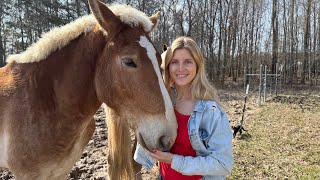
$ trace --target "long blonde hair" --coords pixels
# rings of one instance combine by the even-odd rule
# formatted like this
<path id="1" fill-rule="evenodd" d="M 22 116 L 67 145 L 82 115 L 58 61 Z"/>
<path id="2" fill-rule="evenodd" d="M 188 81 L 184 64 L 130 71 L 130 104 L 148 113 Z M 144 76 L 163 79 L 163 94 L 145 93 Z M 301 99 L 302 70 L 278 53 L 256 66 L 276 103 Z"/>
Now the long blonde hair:
<path id="1" fill-rule="evenodd" d="M 170 76 L 169 71 L 169 65 L 174 53 L 176 49 L 184 49 L 188 50 L 194 59 L 196 63 L 197 69 L 196 75 L 192 82 L 191 88 L 192 98 L 195 100 L 211 100 L 219 102 L 219 100 L 216 89 L 210 84 L 207 78 L 206 74 L 204 58 L 202 53 L 200 49 L 194 40 L 188 37 L 179 37 L 174 40 L 169 48 L 168 48 L 164 57 L 162 66 L 163 70 L 163 74 L 164 82 L 169 93 L 172 95 L 171 88 L 175 86 L 173 80 Z"/>

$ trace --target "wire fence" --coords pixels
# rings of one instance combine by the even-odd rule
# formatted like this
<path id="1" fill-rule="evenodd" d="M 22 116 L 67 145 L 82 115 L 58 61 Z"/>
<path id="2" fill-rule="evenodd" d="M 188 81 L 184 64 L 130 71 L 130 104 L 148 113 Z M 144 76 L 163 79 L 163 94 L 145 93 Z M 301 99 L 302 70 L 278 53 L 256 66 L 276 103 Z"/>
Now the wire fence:
<path id="1" fill-rule="evenodd" d="M 267 65 L 262 65 L 261 63 L 260 68 L 260 73 L 256 74 L 245 74 L 244 79 L 244 88 L 246 92 L 247 88 L 249 89 L 250 93 L 248 93 L 248 97 L 249 96 L 257 92 L 258 92 L 258 103 L 260 107 L 261 103 L 266 101 L 267 97 L 267 95 L 271 96 L 273 95 L 277 96 L 279 91 L 281 90 L 281 84 L 282 86 L 281 77 L 281 72 L 279 73 L 278 69 L 278 64 L 276 64 L 276 74 L 268 74 Z"/>

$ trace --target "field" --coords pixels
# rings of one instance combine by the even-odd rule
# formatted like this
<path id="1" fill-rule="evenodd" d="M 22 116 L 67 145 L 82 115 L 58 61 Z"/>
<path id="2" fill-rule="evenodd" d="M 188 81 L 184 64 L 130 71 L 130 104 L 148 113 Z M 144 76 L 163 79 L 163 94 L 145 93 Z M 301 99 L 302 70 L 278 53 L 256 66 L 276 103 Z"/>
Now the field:
<path id="1" fill-rule="evenodd" d="M 320 179 L 320 96 L 320 91 L 308 92 L 310 93 L 293 92 L 281 94 L 277 97 L 270 99 L 259 108 L 255 108 L 248 111 L 249 116 L 245 121 L 245 127 L 248 131 L 241 136 L 238 136 L 233 140 L 235 164 L 232 174 L 228 179 Z"/>
<path id="2" fill-rule="evenodd" d="M 248 130 L 240 136 L 239 133 L 233 141 L 233 147 L 235 163 L 233 171 L 227 179 L 320 179 L 320 89 L 308 90 L 284 91 L 277 97 L 273 97 L 269 96 L 266 103 L 262 103 L 260 107 L 257 104 L 257 98 L 254 93 L 249 97 L 245 114 L 244 128 Z M 77 162 L 69 176 L 69 180 L 83 179 L 98 180 L 104 180 L 106 176 L 106 161 L 107 139 L 106 135 L 107 131 L 105 124 L 103 111 L 99 110 L 95 116 L 96 122 L 96 129 L 94 135 L 90 141 L 83 154 L 81 159 Z M 242 115 L 243 101 L 243 93 L 227 90 L 220 90 L 219 93 L 224 104 L 232 126 L 239 124 Z M 158 168 L 155 166 L 151 173 L 142 170 L 142 178 L 148 180 L 156 179 Z M 0 170 L 0 179 L 9 180 L 14 179 L 11 173 L 6 170 Z"/>

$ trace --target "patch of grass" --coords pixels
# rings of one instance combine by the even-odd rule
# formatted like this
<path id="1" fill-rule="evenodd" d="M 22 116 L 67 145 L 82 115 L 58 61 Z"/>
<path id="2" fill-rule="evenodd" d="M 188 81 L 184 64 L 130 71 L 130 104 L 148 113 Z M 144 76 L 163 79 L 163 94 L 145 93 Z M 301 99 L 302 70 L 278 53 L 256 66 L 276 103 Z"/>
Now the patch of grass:
<path id="1" fill-rule="evenodd" d="M 233 142 L 234 148 L 234 153 L 235 165 L 232 173 L 227 179 L 320 179 L 320 101 L 319 99 L 315 100 L 304 97 L 303 104 L 295 103 L 283 103 L 271 102 L 265 104 L 245 121 L 245 127 L 248 131 L 249 135 L 235 138 Z"/>

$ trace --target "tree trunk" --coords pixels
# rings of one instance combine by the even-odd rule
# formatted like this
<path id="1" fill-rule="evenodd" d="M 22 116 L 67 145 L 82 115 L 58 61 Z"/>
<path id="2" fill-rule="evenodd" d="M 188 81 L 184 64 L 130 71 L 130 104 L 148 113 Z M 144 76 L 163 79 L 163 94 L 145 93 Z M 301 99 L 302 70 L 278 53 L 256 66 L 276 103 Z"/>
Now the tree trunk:
<path id="1" fill-rule="evenodd" d="M 283 12 L 284 10 L 283 15 L 283 47 L 282 51 L 283 55 L 284 69 L 287 69 L 287 67 L 289 63 L 288 64 L 287 51 L 287 34 L 288 30 L 287 21 L 287 11 L 286 2 L 287 1 L 283 0 Z M 284 77 L 283 76 L 284 82 L 286 82 L 287 72 L 283 73 Z"/>
<path id="2" fill-rule="evenodd" d="M 3 46 L 4 48 L 4 44 L 3 40 L 4 41 L 2 36 L 3 32 L 3 28 L 4 27 L 0 26 L 0 67 L 4 66 L 5 62 L 5 52 Z M 3 18 L 1 17 L 3 17 L 3 13 L 5 10 L 4 6 L 4 2 L 2 0 L 0 3 L 0 23 L 2 26 L 3 22 L 2 23 Z"/>
<path id="3" fill-rule="evenodd" d="M 223 16 L 222 4 L 221 0 L 217 1 L 219 2 L 219 11 L 220 15 L 219 24 L 219 40 L 217 60 L 217 71 L 216 78 L 219 79 L 220 79 L 221 66 L 222 56 L 221 58 L 222 51 L 223 33 L 222 35 L 223 27 L 223 20 L 222 22 Z"/>
<path id="4" fill-rule="evenodd" d="M 313 2 L 313 44 L 310 44 L 313 52 L 312 53 L 312 60 L 310 56 L 311 61 L 310 70 L 310 80 L 312 86 L 314 84 L 316 68 L 315 69 L 317 54 L 316 55 L 317 47 L 317 9 L 316 4 L 317 3 Z"/>
<path id="5" fill-rule="evenodd" d="M 301 76 L 301 84 L 305 84 L 306 76 L 307 70 L 308 72 L 309 60 L 309 52 L 310 34 L 310 23 L 311 5 L 311 1 L 313 0 L 308 0 L 307 3 L 307 7 L 305 17 L 304 42 L 304 57 L 303 68 Z"/>
<path id="6" fill-rule="evenodd" d="M 188 25 L 188 29 L 186 33 L 186 36 L 191 36 L 193 24 L 192 20 L 193 14 L 192 15 L 193 4 L 193 0 L 187 0 L 188 12 L 188 23 L 187 21 Z"/>
<path id="7" fill-rule="evenodd" d="M 232 50 L 231 57 L 231 65 L 230 65 L 232 81 L 236 82 L 237 80 L 237 75 L 235 65 L 235 55 L 237 40 L 238 22 L 239 21 L 238 16 L 239 8 L 238 10 L 239 5 L 237 4 L 240 4 L 236 1 L 234 4 L 233 16 L 232 20 L 234 25 L 233 24 L 232 35 L 232 45 L 231 52 Z"/>
<path id="8" fill-rule="evenodd" d="M 232 19 L 230 22 L 229 15 L 230 7 L 230 3 L 229 1 L 227 6 L 228 6 L 226 10 L 225 21 L 223 27 L 224 25 L 224 33 L 223 37 L 224 37 L 223 41 L 224 49 L 224 56 L 222 68 L 221 80 L 220 83 L 223 89 L 225 83 L 225 79 L 228 62 L 229 60 L 230 62 L 230 55 L 231 37 Z M 229 20 L 229 24 L 228 22 Z"/>
<path id="9" fill-rule="evenodd" d="M 291 0 L 290 9 L 290 52 L 288 64 L 288 84 L 291 85 L 292 85 L 293 81 L 294 67 L 294 56 L 295 48 L 294 44 L 295 40 L 294 35 L 294 26 L 295 8 L 295 1 L 297 0 Z"/>
<path id="10" fill-rule="evenodd" d="M 273 31 L 272 40 L 272 58 L 271 73 L 274 74 L 276 73 L 276 65 L 278 61 L 278 15 L 277 11 L 278 7 L 277 2 L 279 0 L 273 0 L 273 4 L 272 19 L 272 33 Z"/>
<path id="11" fill-rule="evenodd" d="M 317 57 L 315 65 L 315 85 L 319 84 L 318 83 L 318 76 L 320 72 L 320 11 L 319 13 L 320 7 L 320 0 L 318 3 L 318 12 L 317 10 L 318 16 L 318 32 L 317 47 Z"/>

